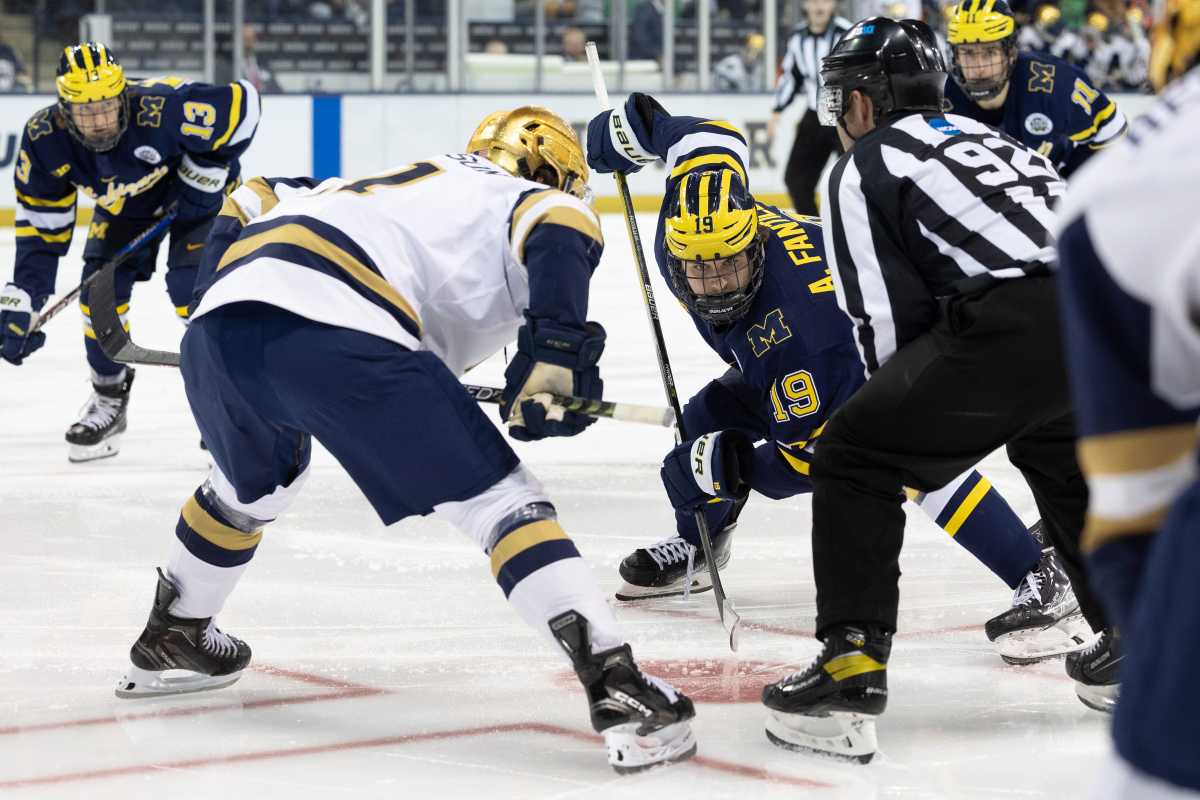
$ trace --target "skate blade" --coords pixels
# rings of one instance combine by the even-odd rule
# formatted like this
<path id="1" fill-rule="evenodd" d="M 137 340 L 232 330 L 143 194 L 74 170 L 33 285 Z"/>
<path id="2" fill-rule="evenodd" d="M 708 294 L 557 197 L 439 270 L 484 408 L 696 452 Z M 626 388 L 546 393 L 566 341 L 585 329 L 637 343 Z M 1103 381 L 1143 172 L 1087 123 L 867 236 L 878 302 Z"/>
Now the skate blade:
<path id="1" fill-rule="evenodd" d="M 831 712 L 828 716 L 816 717 L 769 710 L 765 728 L 766 736 L 772 743 L 785 749 L 853 763 L 868 764 L 877 755 L 878 747 L 874 716 L 848 712 Z"/>
<path id="2" fill-rule="evenodd" d="M 1010 665 L 1028 665 L 1059 657 L 1081 649 L 1087 645 L 1094 635 L 1081 613 L 1076 612 L 1047 627 L 1030 628 L 1005 634 L 993 641 L 1002 659 Z"/>
<path id="3" fill-rule="evenodd" d="M 652 587 L 638 586 L 625 581 L 615 595 L 616 599 L 622 601 L 634 601 L 670 597 L 682 597 L 685 593 L 682 580 L 666 586 Z M 711 580 L 706 571 L 702 578 L 698 573 L 693 579 L 689 594 L 697 594 L 712 590 Z"/>
<path id="4" fill-rule="evenodd" d="M 1114 684 L 1102 686 L 1095 686 L 1083 684 L 1077 681 L 1075 686 L 1077 696 L 1082 703 L 1088 707 L 1099 712 L 1109 714 L 1113 713 L 1119 697 L 1119 684 Z"/>
<path id="5" fill-rule="evenodd" d="M 242 675 L 241 671 L 219 676 L 208 676 L 197 673 L 168 670 L 160 672 L 142 669 L 132 665 L 116 686 L 115 693 L 118 698 L 129 699 L 166 696 L 193 693 L 223 688 L 237 682 Z M 181 672 L 181 677 L 167 677 L 166 672 Z"/>
<path id="6" fill-rule="evenodd" d="M 604 730 L 603 735 L 608 751 L 609 763 L 618 774 L 629 774 L 690 759 L 697 751 L 697 743 L 689 722 L 683 721 L 667 726 L 643 736 L 636 734 L 640 723 L 629 723 Z"/>
<path id="7" fill-rule="evenodd" d="M 68 460 L 72 463 L 81 463 L 113 457 L 119 453 L 121 435 L 115 435 L 94 445 L 87 445 L 69 444 Z"/>

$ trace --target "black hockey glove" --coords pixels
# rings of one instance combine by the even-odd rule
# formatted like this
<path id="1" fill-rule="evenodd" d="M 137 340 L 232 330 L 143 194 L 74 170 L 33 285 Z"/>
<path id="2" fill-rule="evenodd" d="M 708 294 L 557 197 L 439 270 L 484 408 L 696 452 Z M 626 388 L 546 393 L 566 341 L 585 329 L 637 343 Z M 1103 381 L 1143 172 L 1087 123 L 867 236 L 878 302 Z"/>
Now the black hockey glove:
<path id="1" fill-rule="evenodd" d="M 526 314 L 526 324 L 519 330 L 516 354 L 505 371 L 504 401 L 500 407 L 501 417 L 509 424 L 509 433 L 515 440 L 530 441 L 552 436 L 574 436 L 594 422 L 594 418 L 565 410 L 551 402 L 551 395 L 570 396 L 598 399 L 602 398 L 603 382 L 599 376 L 597 363 L 604 349 L 606 334 L 601 324 L 589 322 L 581 329 L 544 319 L 533 318 Z"/>
<path id="2" fill-rule="evenodd" d="M 745 498 L 749 491 L 748 479 L 754 451 L 753 444 L 746 435 L 735 429 L 707 434 L 676 446 L 664 459 L 660 474 L 671 503 L 678 510 L 693 511 L 714 499 L 737 500 Z"/>

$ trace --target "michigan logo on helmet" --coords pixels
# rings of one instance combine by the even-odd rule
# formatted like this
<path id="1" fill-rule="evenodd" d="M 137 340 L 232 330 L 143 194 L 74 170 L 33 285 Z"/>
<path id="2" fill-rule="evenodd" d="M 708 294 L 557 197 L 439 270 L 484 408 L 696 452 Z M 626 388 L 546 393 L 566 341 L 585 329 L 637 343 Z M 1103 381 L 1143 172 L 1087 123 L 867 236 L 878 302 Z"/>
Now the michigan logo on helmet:
<path id="1" fill-rule="evenodd" d="M 590 203 L 591 194 L 587 184 L 589 173 L 584 154 L 578 138 L 570 125 L 547 108 L 536 106 L 523 106 L 508 112 L 498 119 L 484 155 L 491 161 L 511 174 L 558 188 Z M 477 129 L 475 137 L 483 137 L 490 116 Z"/>
<path id="2" fill-rule="evenodd" d="M 755 202 L 738 172 L 728 168 L 687 173 L 674 188 L 664 226 L 666 256 L 674 293 L 692 312 L 705 321 L 719 324 L 734 322 L 748 311 L 763 280 L 764 236 L 760 235 Z"/>
<path id="3" fill-rule="evenodd" d="M 1168 83 L 1185 73 L 1200 61 L 1200 0 L 1168 0 L 1166 11 L 1154 28 L 1150 64 L 1150 79 L 1156 90 L 1160 90 Z"/>
<path id="4" fill-rule="evenodd" d="M 467 153 L 486 156 L 495 133 L 500 123 L 510 112 L 506 110 L 502 110 L 490 113 L 481 121 L 470 137 L 467 147 Z"/>
<path id="5" fill-rule="evenodd" d="M 66 129 L 79 141 L 90 149 L 101 152 L 112 149 L 126 129 L 129 116 L 124 71 L 117 59 L 104 44 L 95 41 L 65 47 L 59 63 L 56 80 L 59 107 Z"/>
<path id="6" fill-rule="evenodd" d="M 947 21 L 947 39 L 952 49 L 952 74 L 966 93 L 976 102 L 995 99 L 1005 91 L 1017 56 L 1016 24 L 1012 9 L 1005 0 L 962 0 Z"/>

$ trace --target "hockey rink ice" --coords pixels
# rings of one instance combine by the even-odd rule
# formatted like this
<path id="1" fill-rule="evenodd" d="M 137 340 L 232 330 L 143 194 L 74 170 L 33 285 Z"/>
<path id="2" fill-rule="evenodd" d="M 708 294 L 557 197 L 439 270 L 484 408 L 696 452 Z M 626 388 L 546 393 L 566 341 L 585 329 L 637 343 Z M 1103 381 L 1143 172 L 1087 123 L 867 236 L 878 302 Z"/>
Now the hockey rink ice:
<path id="1" fill-rule="evenodd" d="M 416 517 L 386 529 L 333 458 L 317 446 L 310 479 L 295 507 L 268 528 L 256 557 L 219 619 L 221 627 L 249 642 L 255 658 L 240 682 L 224 690 L 157 700 L 117 700 L 112 693 L 151 605 L 156 566 L 165 564 L 180 506 L 205 476 L 207 464 L 175 370 L 139 367 L 121 453 L 113 459 L 69 465 L 63 434 L 90 392 L 76 309 L 47 325 L 48 345 L 18 369 L 0 362 L 0 795 L 4 798 L 573 798 L 705 798 L 1071 798 L 1088 796 L 1108 750 L 1108 719 L 1080 704 L 1060 660 L 1027 667 L 1006 667 L 982 633 L 985 620 L 1009 606 L 1011 591 L 911 506 L 902 563 L 901 620 L 890 663 L 890 706 L 878 725 L 881 754 L 870 766 L 842 764 L 780 750 L 765 739 L 760 690 L 816 653 L 808 498 L 776 502 L 754 495 L 742 517 L 723 582 L 744 618 L 740 653 L 730 653 L 709 592 L 684 600 L 620 604 L 616 611 L 642 667 L 669 680 L 696 700 L 699 755 L 688 763 L 621 778 L 607 765 L 602 739 L 591 731 L 584 696 L 564 656 L 520 621 L 491 577 L 488 560 L 468 538 L 443 522 Z M 602 420 L 577 438 L 513 446 L 541 479 L 606 595 L 618 588 L 617 565 L 628 552 L 673 533 L 673 516 L 658 477 L 659 460 L 673 444 L 671 431 Z M 606 326 L 609 338 L 601 366 L 607 399 L 665 405 L 623 218 L 606 216 L 607 250 L 593 284 L 590 317 Z M 656 293 L 682 399 L 723 370 L 656 275 Z M 175 349 L 181 332 L 160 277 L 135 289 L 131 321 L 136 342 Z M 1037 518 L 1031 495 L 1001 452 L 981 467 L 1028 524 Z M 468 382 L 502 386 L 503 358 L 498 356 L 466 376 Z M 59 273 L 59 292 L 76 285 L 83 230 Z M 11 231 L 0 248 L 5 277 L 12 265 Z M 649 245 L 655 219 L 641 216 L 642 233 Z"/>

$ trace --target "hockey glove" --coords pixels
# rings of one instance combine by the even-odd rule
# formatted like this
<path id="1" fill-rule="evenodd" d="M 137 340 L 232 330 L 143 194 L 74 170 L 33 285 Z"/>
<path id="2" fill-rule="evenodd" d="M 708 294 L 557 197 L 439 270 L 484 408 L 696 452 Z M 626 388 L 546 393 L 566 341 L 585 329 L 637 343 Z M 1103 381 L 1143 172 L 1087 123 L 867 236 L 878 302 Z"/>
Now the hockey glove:
<path id="1" fill-rule="evenodd" d="M 714 499 L 737 500 L 745 498 L 749 491 L 748 479 L 754 451 L 753 444 L 746 435 L 735 429 L 706 434 L 676 446 L 664 459 L 660 474 L 671 503 L 676 510 L 693 511 Z"/>
<path id="2" fill-rule="evenodd" d="M 565 410 L 550 401 L 553 394 L 598 399 L 602 396 L 603 384 L 596 365 L 603 351 L 606 335 L 602 325 L 590 321 L 581 329 L 526 315 L 526 324 L 519 330 L 516 354 L 505 371 L 504 401 L 500 409 L 502 419 L 507 420 L 510 435 L 517 440 L 530 441 L 552 436 L 574 436 L 594 422 L 594 418 Z"/>
<path id="3" fill-rule="evenodd" d="M 621 172 L 626 174 L 636 172 L 645 165 L 660 158 L 649 150 L 652 139 L 653 117 L 656 112 L 669 116 L 664 108 L 650 95 L 642 93 L 633 93 L 621 109 L 602 112 L 589 122 L 587 136 L 587 156 L 589 167 L 599 173 Z"/>
<path id="4" fill-rule="evenodd" d="M 25 358 L 44 344 L 46 335 L 40 331 L 29 335 L 33 309 L 29 293 L 13 284 L 7 284 L 0 294 L 0 358 L 19 366 Z"/>
<path id="5" fill-rule="evenodd" d="M 177 203 L 176 224 L 180 226 L 193 225 L 212 218 L 219 212 L 224 198 L 224 191 L 230 170 L 227 165 L 202 163 L 185 154 L 178 167 L 169 200 Z"/>

